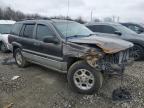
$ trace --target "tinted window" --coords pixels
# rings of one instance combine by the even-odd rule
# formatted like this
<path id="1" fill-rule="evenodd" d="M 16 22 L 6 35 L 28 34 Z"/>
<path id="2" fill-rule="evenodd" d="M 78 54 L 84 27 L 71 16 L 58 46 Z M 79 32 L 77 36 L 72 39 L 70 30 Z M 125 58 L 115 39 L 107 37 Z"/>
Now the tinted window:
<path id="1" fill-rule="evenodd" d="M 106 33 L 114 34 L 116 32 L 114 31 L 118 31 L 116 29 L 110 26 L 104 25 L 103 28 L 103 32 Z"/>
<path id="2" fill-rule="evenodd" d="M 30 38 L 32 38 L 33 34 L 34 26 L 36 25 L 32 24 L 26 24 L 24 28 L 23 37 Z"/>
<path id="3" fill-rule="evenodd" d="M 116 29 L 110 26 L 104 25 L 95 25 L 91 26 L 87 26 L 94 32 L 96 32 L 105 33 L 114 34 L 116 32 L 114 31 L 118 31 Z"/>
<path id="4" fill-rule="evenodd" d="M 3 34 L 9 34 L 12 28 L 12 24 L 0 24 L 0 33 Z"/>
<path id="5" fill-rule="evenodd" d="M 15 35 L 19 35 L 22 25 L 23 24 L 18 23 L 20 24 L 16 23 L 13 27 L 13 28 L 11 32 L 11 34 Z"/>
<path id="6" fill-rule="evenodd" d="M 50 36 L 50 37 L 54 36 L 54 35 L 48 27 L 44 25 L 38 25 L 37 28 L 37 32 L 36 36 L 37 34 L 37 39 L 40 40 L 42 40 L 46 37 Z"/>
<path id="7" fill-rule="evenodd" d="M 88 28 L 94 32 L 103 32 L 103 26 L 99 25 L 91 25 L 93 26 L 88 26 Z"/>

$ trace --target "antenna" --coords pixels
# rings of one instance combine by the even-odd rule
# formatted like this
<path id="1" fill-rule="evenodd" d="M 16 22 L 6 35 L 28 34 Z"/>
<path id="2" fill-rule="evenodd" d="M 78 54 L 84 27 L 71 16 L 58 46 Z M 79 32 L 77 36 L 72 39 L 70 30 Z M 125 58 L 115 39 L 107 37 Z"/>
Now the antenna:
<path id="1" fill-rule="evenodd" d="M 69 8 L 70 2 L 71 1 L 67 0 L 67 6 L 68 4 L 67 11 L 67 20 L 68 18 L 69 12 Z"/>
<path id="2" fill-rule="evenodd" d="M 93 19 L 93 10 L 91 10 L 91 22 Z"/>
<path id="3" fill-rule="evenodd" d="M 67 14 L 66 18 L 67 16 L 66 20 L 67 18 L 67 22 L 66 33 L 66 38 L 68 34 L 67 32 L 68 30 L 68 20 L 69 10 L 69 6 L 70 2 L 71 1 L 67 0 L 67 7 L 68 5 L 67 10 Z"/>

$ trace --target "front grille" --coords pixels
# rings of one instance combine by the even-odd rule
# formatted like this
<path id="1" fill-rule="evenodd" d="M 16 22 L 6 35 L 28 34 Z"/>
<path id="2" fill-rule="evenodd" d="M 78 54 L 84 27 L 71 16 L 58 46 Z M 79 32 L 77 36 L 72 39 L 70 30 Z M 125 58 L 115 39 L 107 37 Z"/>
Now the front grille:
<path id="1" fill-rule="evenodd" d="M 115 64 L 119 64 L 126 63 L 129 59 L 129 53 L 130 55 L 129 50 L 125 50 L 114 54 L 109 55 L 111 54 L 105 56 L 103 59 L 104 62 Z"/>

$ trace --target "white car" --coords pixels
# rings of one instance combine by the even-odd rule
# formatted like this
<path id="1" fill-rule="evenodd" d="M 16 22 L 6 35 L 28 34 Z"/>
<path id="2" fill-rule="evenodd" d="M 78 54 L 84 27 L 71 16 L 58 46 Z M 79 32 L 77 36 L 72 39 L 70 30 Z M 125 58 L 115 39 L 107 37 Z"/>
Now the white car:
<path id="1" fill-rule="evenodd" d="M 14 23 L 15 23 L 15 21 L 9 20 L 0 20 L 0 50 L 5 53 L 6 52 L 7 52 L 12 50 L 12 46 L 13 45 L 9 44 L 8 40 L 8 36 L 12 28 Z"/>

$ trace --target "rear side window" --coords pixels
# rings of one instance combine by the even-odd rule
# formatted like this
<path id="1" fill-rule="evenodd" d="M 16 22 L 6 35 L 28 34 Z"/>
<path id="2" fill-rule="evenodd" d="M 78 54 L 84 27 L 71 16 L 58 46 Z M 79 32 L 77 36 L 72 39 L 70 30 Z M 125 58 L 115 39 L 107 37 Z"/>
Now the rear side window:
<path id="1" fill-rule="evenodd" d="M 20 23 L 16 23 L 16 25 L 15 23 L 11 32 L 11 34 L 15 35 L 19 35 L 20 31 L 22 27 L 22 24 Z"/>
<path id="2" fill-rule="evenodd" d="M 118 31 L 116 29 L 110 26 L 106 25 L 95 25 L 87 27 L 89 28 L 94 32 L 106 33 L 110 34 L 114 34 L 116 32 L 114 31 Z"/>
<path id="3" fill-rule="evenodd" d="M 32 38 L 33 37 L 33 33 L 35 25 L 36 24 L 25 24 L 23 27 L 21 32 L 20 35 L 27 38 Z"/>
<path id="4" fill-rule="evenodd" d="M 37 27 L 37 32 L 36 33 L 37 39 L 43 41 L 44 38 L 47 37 L 53 37 L 54 35 L 51 30 L 50 30 L 48 26 L 40 24 L 38 24 Z"/>

